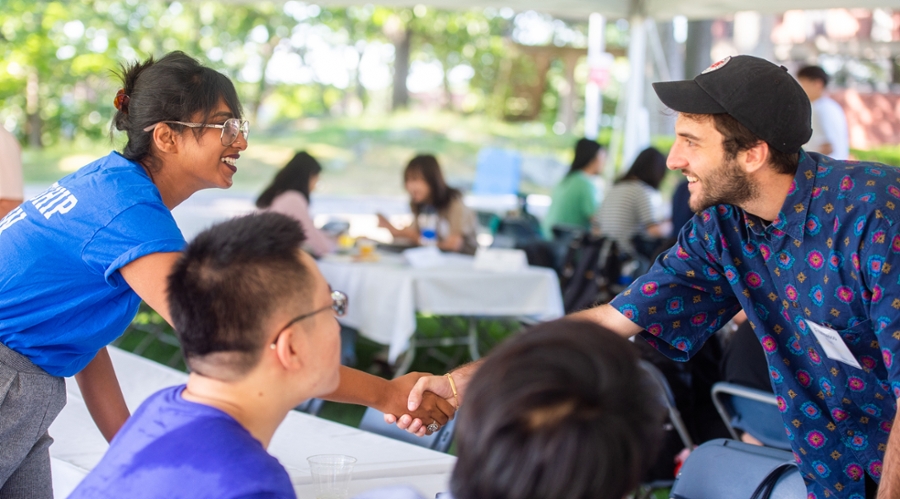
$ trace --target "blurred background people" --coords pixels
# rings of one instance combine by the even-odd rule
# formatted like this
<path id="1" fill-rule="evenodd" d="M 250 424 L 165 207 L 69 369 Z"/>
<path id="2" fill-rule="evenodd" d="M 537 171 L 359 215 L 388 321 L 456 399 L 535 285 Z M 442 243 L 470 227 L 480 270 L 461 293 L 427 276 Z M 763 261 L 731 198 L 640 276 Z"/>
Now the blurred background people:
<path id="1" fill-rule="evenodd" d="M 642 151 L 637 157 L 628 172 L 613 185 L 606 195 L 596 214 L 596 221 L 602 235 L 613 238 L 623 250 L 635 255 L 636 249 L 634 241 L 636 236 L 657 240 L 668 237 L 671 230 L 671 223 L 667 220 L 663 211 L 659 187 L 667 171 L 665 156 L 655 148 L 651 147 Z M 642 254 L 647 252 L 638 247 Z"/>
<path id="2" fill-rule="evenodd" d="M 605 148 L 593 140 L 583 138 L 576 143 L 574 158 L 569 171 L 560 183 L 553 189 L 551 204 L 543 220 L 542 227 L 545 238 L 553 239 L 552 228 L 557 225 L 579 228 L 589 231 L 591 224 L 591 218 L 596 211 L 599 199 L 595 183 L 592 177 L 598 175 L 602 170 L 605 158 Z"/>
<path id="3" fill-rule="evenodd" d="M 21 204 L 24 198 L 23 191 L 23 180 L 21 154 L 21 149 L 16 137 L 0 125 L 0 219 Z"/>
<path id="4" fill-rule="evenodd" d="M 298 221 L 304 232 L 306 239 L 304 245 L 314 256 L 320 256 L 335 251 L 336 243 L 323 232 L 315 227 L 313 219 L 310 213 L 310 194 L 315 189 L 322 169 L 318 161 L 306 151 L 296 153 L 292 159 L 276 174 L 272 181 L 260 195 L 256 202 L 256 206 L 261 209 L 287 215 Z"/>
<path id="5" fill-rule="evenodd" d="M 477 248 L 476 232 L 477 222 L 475 215 L 463 202 L 463 197 L 460 191 L 447 185 L 436 157 L 427 153 L 415 157 L 409 162 L 404 172 L 404 186 L 410 197 L 410 206 L 413 216 L 413 223 L 403 228 L 398 228 L 391 224 L 384 215 L 379 214 L 379 227 L 387 228 L 395 239 L 404 239 L 424 245 L 433 244 L 445 251 L 473 254 Z"/>
<path id="6" fill-rule="evenodd" d="M 821 153 L 836 159 L 845 160 L 849 158 L 849 138 L 847 120 L 844 112 L 840 105 L 824 93 L 830 79 L 827 73 L 819 66 L 805 66 L 797 73 L 797 79 L 809 98 L 812 108 L 812 125 L 813 133 L 808 143 L 803 148 L 808 151 Z"/>

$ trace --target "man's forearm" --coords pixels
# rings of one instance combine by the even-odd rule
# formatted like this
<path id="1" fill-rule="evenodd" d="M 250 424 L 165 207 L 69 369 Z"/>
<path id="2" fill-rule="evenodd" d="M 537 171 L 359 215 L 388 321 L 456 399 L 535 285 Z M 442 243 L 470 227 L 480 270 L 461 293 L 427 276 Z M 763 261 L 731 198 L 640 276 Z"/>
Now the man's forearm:
<path id="1" fill-rule="evenodd" d="M 889 499 L 900 497 L 900 427 L 900 410 L 894 419 L 885 454 L 885 458 L 878 491 L 877 499 Z"/>
<path id="2" fill-rule="evenodd" d="M 640 326 L 636 325 L 609 304 L 605 304 L 593 308 L 574 313 L 569 316 L 574 319 L 584 320 L 596 323 L 615 333 L 627 338 L 634 336 L 643 330 Z"/>
<path id="3" fill-rule="evenodd" d="M 457 391 L 456 399 L 457 397 L 460 406 L 462 406 L 464 395 L 472 378 L 480 368 L 484 362 L 485 358 L 482 358 L 459 367 L 451 371 L 451 375 Z M 445 398 L 452 399 L 452 386 L 447 393 Z M 448 381 L 448 387 L 449 385 L 449 378 Z"/>
<path id="4" fill-rule="evenodd" d="M 111 441 L 130 415 L 127 407 L 108 352 L 106 348 L 102 348 L 91 362 L 80 372 L 75 377 L 86 405 L 99 430 L 107 441 Z"/>

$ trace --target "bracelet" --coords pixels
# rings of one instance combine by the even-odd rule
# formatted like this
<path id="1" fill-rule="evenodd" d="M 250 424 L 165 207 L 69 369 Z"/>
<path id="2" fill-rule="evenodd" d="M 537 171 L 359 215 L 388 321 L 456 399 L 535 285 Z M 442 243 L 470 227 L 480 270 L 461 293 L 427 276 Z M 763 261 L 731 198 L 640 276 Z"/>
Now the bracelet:
<path id="1" fill-rule="evenodd" d="M 451 373 L 446 373 L 445 376 L 446 376 L 448 380 L 455 400 L 457 405 L 457 409 L 459 409 L 460 405 L 460 403 L 455 383 L 452 377 Z"/>

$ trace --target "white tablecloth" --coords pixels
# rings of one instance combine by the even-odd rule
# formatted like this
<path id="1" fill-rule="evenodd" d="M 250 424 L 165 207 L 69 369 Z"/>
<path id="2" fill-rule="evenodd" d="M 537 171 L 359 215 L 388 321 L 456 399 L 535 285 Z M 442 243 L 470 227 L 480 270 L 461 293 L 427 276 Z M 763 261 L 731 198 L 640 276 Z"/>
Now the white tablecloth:
<path id="1" fill-rule="evenodd" d="M 351 455 L 358 459 L 353 474 L 352 493 L 390 485 L 410 484 L 426 497 L 434 497 L 436 492 L 447 490 L 447 481 L 455 461 L 455 457 L 387 438 L 312 416 L 292 411 L 276 432 L 268 450 L 285 466 L 300 499 L 315 498 L 306 458 L 311 455 L 332 453 Z M 67 379 L 68 403 L 49 431 L 55 441 L 50 449 L 54 481 L 54 493 L 57 498 L 66 497 L 89 470 L 95 466 L 105 452 L 108 446 L 90 416 L 74 380 Z M 159 389 L 186 382 L 185 374 L 110 346 L 111 356 L 129 408 L 134 411 L 145 398 Z"/>
<path id="2" fill-rule="evenodd" d="M 429 268 L 413 268 L 407 265 L 401 255 L 383 254 L 379 261 L 371 263 L 355 261 L 349 257 L 339 256 L 326 257 L 318 262 L 319 268 L 334 289 L 343 291 L 349 296 L 350 304 L 347 314 L 340 319 L 343 324 L 357 329 L 366 337 L 380 343 L 389 345 L 389 359 L 392 363 L 407 349 L 410 338 L 416 330 L 416 311 L 440 315 L 508 317 L 525 316 L 539 320 L 550 320 L 563 316 L 563 307 L 558 278 L 553 270 L 540 267 L 531 267 L 515 272 L 492 272 L 473 268 L 473 258 L 469 256 L 449 254 L 444 255 L 445 265 Z"/>

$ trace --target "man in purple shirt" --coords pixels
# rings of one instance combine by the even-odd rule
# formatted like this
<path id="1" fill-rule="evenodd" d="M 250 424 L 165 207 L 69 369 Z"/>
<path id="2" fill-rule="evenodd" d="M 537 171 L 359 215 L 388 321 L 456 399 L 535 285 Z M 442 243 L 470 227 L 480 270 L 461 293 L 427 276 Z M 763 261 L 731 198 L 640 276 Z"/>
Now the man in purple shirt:
<path id="1" fill-rule="evenodd" d="M 310 256 L 299 250 L 304 234 L 295 221 L 281 214 L 250 215 L 222 223 L 198 235 L 176 264 L 167 284 L 169 305 L 191 373 L 186 385 L 163 389 L 144 402 L 113 439 L 107 453 L 70 496 L 74 498 L 280 498 L 296 498 L 284 466 L 265 451 L 275 431 L 290 410 L 304 400 L 335 391 L 339 381 L 339 326 L 335 318 L 346 311 L 346 295 L 330 289 Z"/>
<path id="2" fill-rule="evenodd" d="M 683 172 L 689 183 L 691 209 L 698 213 L 682 230 L 676 243 L 650 270 L 610 303 L 578 314 L 629 337 L 638 334 L 673 359 L 686 359 L 739 310 L 744 309 L 767 356 L 771 381 L 794 452 L 811 498 L 900 497 L 900 434 L 890 436 L 900 391 L 900 298 L 897 291 L 900 262 L 900 236 L 895 225 L 900 219 L 900 169 L 879 164 L 836 160 L 800 149 L 811 135 L 809 99 L 785 69 L 753 56 L 733 56 L 716 63 L 693 80 L 653 84 L 662 102 L 677 112 L 676 139 L 668 158 L 668 168 Z M 431 377 L 420 380 L 409 399 L 413 408 L 424 388 L 453 399 L 447 379 Z M 461 394 L 477 364 L 452 372 Z M 399 424 L 413 431 L 421 429 L 404 415 Z"/>

